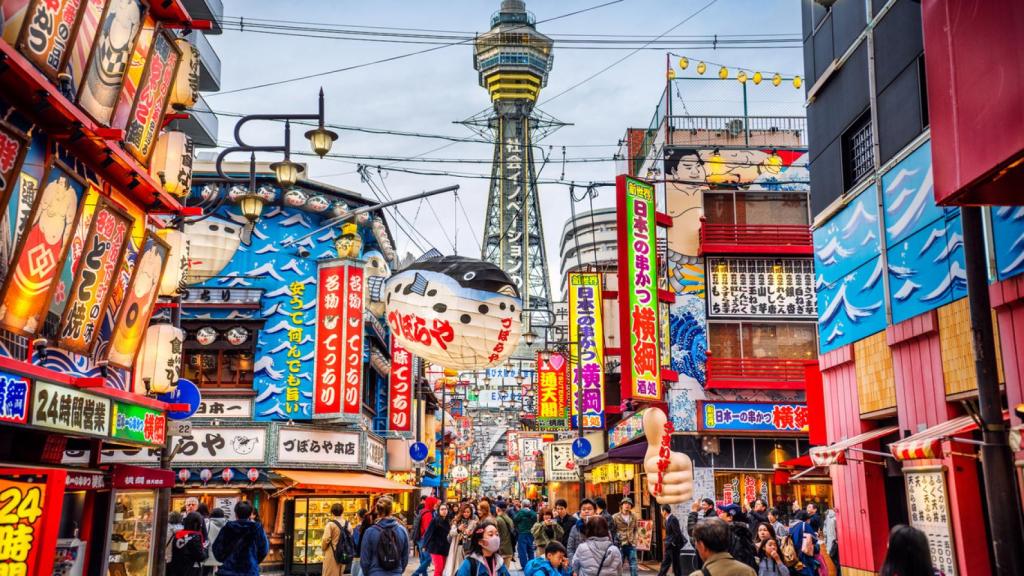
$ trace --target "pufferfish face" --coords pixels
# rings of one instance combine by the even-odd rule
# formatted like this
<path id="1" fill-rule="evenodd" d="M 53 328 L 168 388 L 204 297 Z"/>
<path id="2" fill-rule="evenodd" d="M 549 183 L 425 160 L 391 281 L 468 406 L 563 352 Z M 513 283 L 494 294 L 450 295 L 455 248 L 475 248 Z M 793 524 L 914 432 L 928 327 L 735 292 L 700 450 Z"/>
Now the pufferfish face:
<path id="1" fill-rule="evenodd" d="M 447 368 L 464 370 L 484 368 L 501 364 L 511 355 L 518 343 L 521 333 L 520 317 L 522 305 L 518 290 L 507 275 L 494 265 L 480 261 L 451 256 L 415 263 L 391 277 L 384 287 L 387 320 L 397 340 L 412 353 Z"/>

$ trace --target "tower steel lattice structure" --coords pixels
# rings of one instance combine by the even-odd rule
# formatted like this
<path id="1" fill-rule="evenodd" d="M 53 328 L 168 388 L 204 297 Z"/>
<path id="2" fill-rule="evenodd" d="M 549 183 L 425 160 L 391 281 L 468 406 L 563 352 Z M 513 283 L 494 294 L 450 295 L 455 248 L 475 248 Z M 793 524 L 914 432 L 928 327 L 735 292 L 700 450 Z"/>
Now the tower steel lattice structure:
<path id="1" fill-rule="evenodd" d="M 482 252 L 482 258 L 499 266 L 510 275 L 519 287 L 527 308 L 547 308 L 551 302 L 549 277 L 536 181 L 534 142 L 565 124 L 534 108 L 540 92 L 546 84 L 553 60 L 553 40 L 535 30 L 535 17 L 527 11 L 523 0 L 503 0 L 499 11 L 492 16 L 490 29 L 475 40 L 474 65 L 479 74 L 479 82 L 490 94 L 493 107 L 464 121 L 465 125 L 495 142 Z"/>

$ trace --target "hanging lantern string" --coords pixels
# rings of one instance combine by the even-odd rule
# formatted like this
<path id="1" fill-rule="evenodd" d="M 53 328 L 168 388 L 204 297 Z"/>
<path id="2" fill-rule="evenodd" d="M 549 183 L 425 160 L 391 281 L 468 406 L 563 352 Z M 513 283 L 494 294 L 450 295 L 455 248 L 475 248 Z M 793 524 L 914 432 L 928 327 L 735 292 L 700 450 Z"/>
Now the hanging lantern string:
<path id="1" fill-rule="evenodd" d="M 785 75 L 779 72 L 765 72 L 755 71 L 751 73 L 747 71 L 753 68 L 733 68 L 727 65 L 703 60 L 694 60 L 684 55 L 668 52 L 670 60 L 667 76 L 669 80 L 676 79 L 676 69 L 685 70 L 689 68 L 693 61 L 696 61 L 695 69 L 698 75 L 704 75 L 710 67 L 718 68 L 718 77 L 723 80 L 733 78 L 741 83 L 745 83 L 749 80 L 758 85 L 765 79 L 775 86 L 780 86 L 783 81 L 791 82 L 794 87 L 798 89 L 802 87 L 804 81 L 800 75 Z M 737 70 L 735 75 L 731 76 L 731 69 Z M 676 62 L 671 64 L 671 58 L 677 58 Z"/>

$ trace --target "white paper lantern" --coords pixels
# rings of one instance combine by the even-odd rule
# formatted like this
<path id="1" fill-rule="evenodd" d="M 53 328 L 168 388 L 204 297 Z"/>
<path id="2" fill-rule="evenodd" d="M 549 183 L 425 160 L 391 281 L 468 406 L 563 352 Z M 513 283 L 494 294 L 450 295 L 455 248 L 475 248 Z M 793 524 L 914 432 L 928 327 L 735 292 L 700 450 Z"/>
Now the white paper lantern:
<path id="1" fill-rule="evenodd" d="M 142 341 L 140 352 L 136 361 L 134 373 L 134 392 L 138 394 L 146 394 L 148 381 L 148 393 L 159 394 L 175 390 L 180 374 L 182 345 L 184 341 L 184 331 L 169 324 L 156 324 L 148 327 Z"/>
<path id="2" fill-rule="evenodd" d="M 248 188 L 240 185 L 233 185 L 228 192 L 227 198 L 230 202 L 234 203 L 238 203 L 241 199 L 249 194 Z"/>
<path id="3" fill-rule="evenodd" d="M 185 39 L 179 38 L 174 41 L 181 52 L 181 56 L 177 72 L 169 98 L 169 105 L 176 110 L 182 110 L 192 108 L 198 100 L 199 94 L 200 70 L 200 55 L 198 49 Z"/>
<path id="4" fill-rule="evenodd" d="M 220 186 L 215 183 L 208 183 L 200 190 L 200 198 L 205 202 L 210 201 L 218 195 L 220 190 Z"/>
<path id="5" fill-rule="evenodd" d="M 156 235 L 170 245 L 170 251 L 159 289 L 159 296 L 174 296 L 186 287 L 189 268 L 189 242 L 185 234 L 175 229 L 167 228 L 159 230 Z"/>
<path id="6" fill-rule="evenodd" d="M 187 483 L 190 478 L 190 471 L 184 468 L 179 470 L 178 474 L 178 478 L 181 483 Z"/>
<path id="7" fill-rule="evenodd" d="M 160 183 L 165 191 L 177 197 L 183 197 L 190 192 L 192 179 L 194 146 L 191 138 L 183 132 L 169 130 L 163 132 L 159 137 L 154 147 L 150 167 L 150 175 Z"/>
<path id="8" fill-rule="evenodd" d="M 207 346 L 216 341 L 218 333 L 215 328 L 209 326 L 205 326 L 196 331 L 196 340 L 200 345 Z"/>
<path id="9" fill-rule="evenodd" d="M 226 337 L 227 341 L 234 346 L 238 346 L 246 342 L 250 336 L 249 332 L 245 327 L 237 326 L 232 328 L 227 332 Z"/>
<path id="10" fill-rule="evenodd" d="M 212 478 L 212 474 L 211 469 L 205 468 L 200 471 L 200 479 L 204 485 L 209 482 Z"/>
<path id="11" fill-rule="evenodd" d="M 222 471 L 221 476 L 222 480 L 226 483 L 230 483 L 232 481 L 234 474 L 232 468 L 226 468 Z"/>
<path id="12" fill-rule="evenodd" d="M 263 199 L 265 203 L 272 203 L 276 201 L 278 196 L 276 189 L 271 186 L 267 185 L 258 186 L 257 195 Z"/>
<path id="13" fill-rule="evenodd" d="M 401 345 L 420 358 L 447 368 L 462 370 L 474 370 L 499 365 L 511 356 L 520 339 L 522 303 L 518 289 L 510 277 L 494 264 L 458 256 L 446 256 L 418 261 L 392 276 L 385 285 L 386 317 L 394 335 Z"/>
<path id="14" fill-rule="evenodd" d="M 330 202 L 327 198 L 321 195 L 316 195 L 309 198 L 305 207 L 308 211 L 315 213 L 321 213 L 328 209 Z"/>
<path id="15" fill-rule="evenodd" d="M 184 232 L 190 243 L 190 265 L 189 284 L 196 284 L 218 275 L 233 257 L 239 246 L 242 227 L 234 223 L 213 217 L 194 223 L 186 224 Z"/>
<path id="16" fill-rule="evenodd" d="M 307 194 L 301 190 L 295 189 L 291 189 L 284 193 L 283 201 L 286 206 L 293 207 L 300 207 L 306 204 L 307 198 Z"/>
<path id="17" fill-rule="evenodd" d="M 255 483 L 259 478 L 260 473 L 258 469 L 254 468 L 250 468 L 247 473 L 247 477 L 251 483 Z"/>

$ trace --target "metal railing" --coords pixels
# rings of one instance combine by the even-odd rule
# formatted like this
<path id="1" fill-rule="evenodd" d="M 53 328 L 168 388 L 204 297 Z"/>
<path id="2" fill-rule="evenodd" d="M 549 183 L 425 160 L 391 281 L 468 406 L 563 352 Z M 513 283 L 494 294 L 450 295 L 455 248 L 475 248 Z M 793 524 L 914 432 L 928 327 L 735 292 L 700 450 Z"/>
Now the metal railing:
<path id="1" fill-rule="evenodd" d="M 805 369 L 809 366 L 817 366 L 817 360 L 784 359 L 772 358 L 719 358 L 708 355 L 706 366 L 707 389 L 756 389 L 767 388 L 790 389 L 803 389 L 806 383 Z"/>
<path id="2" fill-rule="evenodd" d="M 812 234 L 809 225 L 763 225 L 706 223 L 701 224 L 700 233 L 700 241 L 703 252 L 707 253 L 709 248 L 715 245 L 734 246 L 748 246 L 771 247 L 782 246 L 809 247 L 813 245 Z M 713 247 L 711 251 L 716 251 Z"/>
<path id="3" fill-rule="evenodd" d="M 722 146 L 789 147 L 805 147 L 807 143 L 807 122 L 805 117 L 799 116 L 671 116 L 667 118 L 670 130 L 669 145 L 705 145 L 709 147 Z"/>

